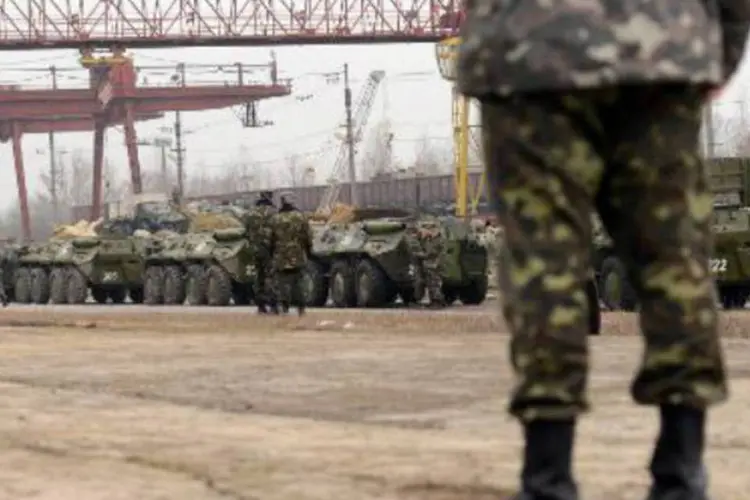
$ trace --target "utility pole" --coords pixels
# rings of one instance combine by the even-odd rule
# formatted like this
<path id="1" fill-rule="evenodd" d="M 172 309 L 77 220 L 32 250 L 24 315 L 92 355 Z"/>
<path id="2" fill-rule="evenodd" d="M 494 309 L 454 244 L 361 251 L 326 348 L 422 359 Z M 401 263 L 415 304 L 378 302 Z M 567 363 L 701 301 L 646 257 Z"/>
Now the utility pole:
<path id="1" fill-rule="evenodd" d="M 56 158 L 55 135 L 53 131 L 49 131 L 48 136 L 49 162 L 50 192 L 54 215 L 52 220 L 56 223 L 59 222 L 58 216 L 59 212 L 58 193 L 58 186 Z M 58 86 L 57 81 L 57 71 L 54 65 L 49 68 L 50 70 L 52 82 L 52 88 L 56 91 Z"/>
<path id="2" fill-rule="evenodd" d="M 350 204 L 357 206 L 359 201 L 358 194 L 356 173 L 355 154 L 355 144 L 353 130 L 352 105 L 352 94 L 349 79 L 349 69 L 348 64 L 344 64 L 344 100 L 346 115 L 346 139 L 348 150 L 348 164 L 350 188 Z"/>
<path id="3" fill-rule="evenodd" d="M 177 170 L 178 196 L 181 201 L 184 197 L 184 153 L 182 141 L 183 132 L 182 131 L 181 115 L 180 111 L 175 111 L 175 123 L 174 127 L 175 133 L 175 147 Z M 181 62 L 178 66 L 179 84 L 184 87 L 185 85 L 185 65 Z"/>

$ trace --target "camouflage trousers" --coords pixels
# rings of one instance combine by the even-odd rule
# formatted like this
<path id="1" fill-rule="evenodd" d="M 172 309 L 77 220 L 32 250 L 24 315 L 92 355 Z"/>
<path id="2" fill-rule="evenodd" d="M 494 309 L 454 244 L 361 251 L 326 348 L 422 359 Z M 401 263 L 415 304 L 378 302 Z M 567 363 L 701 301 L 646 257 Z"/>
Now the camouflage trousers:
<path id="1" fill-rule="evenodd" d="M 726 399 L 728 390 L 722 351 L 718 340 L 715 286 L 707 264 L 712 246 L 710 222 L 713 199 L 707 188 L 707 175 L 697 150 L 703 91 L 680 84 L 519 95 L 482 103 L 483 142 L 491 200 L 506 234 L 498 272 L 503 301 L 503 312 L 512 335 L 510 352 L 517 379 L 508 410 L 521 420 L 572 417 L 589 408 L 586 392 L 589 368 L 587 334 L 590 327 L 586 284 L 590 274 L 591 211 L 597 209 L 636 290 L 640 306 L 640 324 L 646 348 L 631 390 L 633 398 L 641 404 L 679 403 L 701 408 Z"/>
<path id="2" fill-rule="evenodd" d="M 444 299 L 442 291 L 442 279 L 437 261 L 432 259 L 427 258 L 422 261 L 422 270 L 425 282 L 425 287 L 426 291 L 429 296 L 430 303 L 443 303 Z"/>
<path id="3" fill-rule="evenodd" d="M 274 283 L 274 275 L 271 259 L 259 259 L 254 262 L 256 272 L 255 291 L 255 299 L 257 304 L 270 304 L 275 302 Z"/>
<path id="4" fill-rule="evenodd" d="M 297 304 L 298 300 L 302 297 L 301 289 L 302 275 L 302 268 L 293 268 L 291 269 L 279 270 L 274 273 L 274 292 L 279 304 Z"/>

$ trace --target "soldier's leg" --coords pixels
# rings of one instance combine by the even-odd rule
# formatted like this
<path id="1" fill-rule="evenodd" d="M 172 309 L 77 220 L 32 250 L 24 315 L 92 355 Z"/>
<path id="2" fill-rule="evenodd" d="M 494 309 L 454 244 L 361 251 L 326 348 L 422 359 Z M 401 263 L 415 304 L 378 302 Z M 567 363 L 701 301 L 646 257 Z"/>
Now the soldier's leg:
<path id="1" fill-rule="evenodd" d="M 265 264 L 260 258 L 254 262 L 256 274 L 255 287 L 255 300 L 259 313 L 267 313 L 268 295 L 268 289 L 267 285 L 268 279 L 266 271 L 267 266 Z"/>
<path id="2" fill-rule="evenodd" d="M 590 134 L 598 129 L 594 99 L 596 94 L 579 92 L 573 95 L 544 94 L 482 103 L 484 145 L 490 194 L 500 223 L 505 230 L 498 272 L 505 319 L 512 335 L 511 358 L 517 381 L 512 393 L 509 411 L 524 424 L 525 452 L 521 477 L 523 488 L 522 499 L 572 500 L 578 497 L 571 466 L 576 417 L 588 408 L 586 393 L 588 366 L 587 338 L 590 328 L 586 286 L 589 276 L 591 226 L 590 215 L 603 170 L 603 162 L 591 142 Z"/>
<path id="3" fill-rule="evenodd" d="M 426 283 L 425 283 L 428 293 L 431 307 L 442 307 L 445 303 L 441 287 L 441 278 L 438 267 L 432 263 L 431 263 L 425 267 L 426 275 Z"/>
<path id="4" fill-rule="evenodd" d="M 292 295 L 292 281 L 293 273 L 287 270 L 278 272 L 278 281 L 277 279 L 278 287 L 278 293 L 277 297 L 278 303 L 281 307 L 283 312 L 285 313 L 289 311 Z"/>
<path id="5" fill-rule="evenodd" d="M 291 295 L 293 299 L 297 301 L 298 313 L 299 315 L 303 315 L 306 310 L 306 306 L 305 299 L 302 287 L 303 272 L 301 268 L 294 270 L 290 279 L 291 281 Z"/>
<path id="6" fill-rule="evenodd" d="M 640 321 L 646 344 L 641 366 L 632 385 L 633 398 L 640 404 L 660 405 L 661 431 L 651 466 L 655 482 L 651 498 L 702 499 L 705 492 L 702 470 L 705 408 L 727 398 L 726 374 L 718 336 L 715 288 L 708 264 L 711 248 L 711 216 L 713 196 L 708 192 L 706 172 L 697 150 L 703 96 L 699 90 L 685 86 L 666 86 L 658 89 L 630 90 L 622 114 L 624 127 L 611 175 L 604 181 L 599 205 L 603 221 L 621 253 L 640 301 Z M 644 116 L 633 115 L 632 109 L 644 109 Z"/>

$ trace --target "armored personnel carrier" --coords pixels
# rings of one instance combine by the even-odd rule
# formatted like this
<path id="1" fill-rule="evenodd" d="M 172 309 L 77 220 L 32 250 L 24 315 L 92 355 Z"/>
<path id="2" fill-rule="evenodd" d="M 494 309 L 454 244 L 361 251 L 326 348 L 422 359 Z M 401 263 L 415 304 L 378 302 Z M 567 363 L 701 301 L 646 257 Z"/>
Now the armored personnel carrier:
<path id="1" fill-rule="evenodd" d="M 486 246 L 482 244 L 479 235 L 471 229 L 470 224 L 458 218 L 450 216 L 439 217 L 442 226 L 444 242 L 444 248 L 443 257 L 440 268 L 443 283 L 442 291 L 447 303 L 453 303 L 457 299 L 466 305 L 477 305 L 482 303 L 486 298 L 488 286 L 488 252 Z"/>
<path id="2" fill-rule="evenodd" d="M 599 296 L 605 307 L 609 310 L 635 311 L 637 304 L 637 298 L 636 293 L 627 275 L 625 266 L 615 253 L 613 243 L 597 215 L 592 214 L 593 235 L 592 248 L 592 260 Z"/>
<path id="3" fill-rule="evenodd" d="M 68 264 L 72 254 L 72 246 L 69 240 L 51 240 L 46 242 L 24 245 L 19 248 L 17 265 L 13 278 L 13 293 L 14 301 L 21 303 L 47 304 L 50 300 L 52 291 L 52 277 L 59 275 L 61 269 Z"/>
<path id="4" fill-rule="evenodd" d="M 399 297 L 406 303 L 421 301 L 424 294 L 424 284 L 413 254 L 413 242 L 407 228 L 415 222 L 415 215 L 407 211 L 388 209 L 355 209 L 348 221 L 330 222 L 313 226 L 314 239 L 312 252 L 303 279 L 304 301 L 311 306 L 324 306 L 329 298 L 335 307 L 383 307 L 391 304 Z M 459 297 L 464 303 L 477 304 L 484 300 L 487 289 L 487 252 L 471 234 L 469 226 L 454 218 L 439 218 L 447 248 L 440 266 L 444 281 L 444 291 L 454 300 Z"/>
<path id="5" fill-rule="evenodd" d="M 178 235 L 162 241 L 161 246 L 158 250 L 149 254 L 145 273 L 144 300 L 147 304 L 182 304 L 186 299 L 189 305 L 204 305 L 225 306 L 232 302 L 236 305 L 246 305 L 252 301 L 255 272 L 253 264 L 253 250 L 244 228 L 238 227 Z"/>

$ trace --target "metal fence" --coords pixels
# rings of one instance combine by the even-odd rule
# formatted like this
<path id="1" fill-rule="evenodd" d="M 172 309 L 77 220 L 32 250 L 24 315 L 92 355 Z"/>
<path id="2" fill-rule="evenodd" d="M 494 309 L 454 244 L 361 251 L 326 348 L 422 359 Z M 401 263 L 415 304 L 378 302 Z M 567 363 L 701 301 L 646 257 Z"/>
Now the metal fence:
<path id="1" fill-rule="evenodd" d="M 411 209 L 440 210 L 453 211 L 455 204 L 454 175 L 441 175 L 381 180 L 358 183 L 359 204 L 363 206 L 399 207 Z M 275 194 L 289 192 L 294 195 L 297 205 L 302 210 L 315 210 L 328 186 L 321 185 L 293 188 L 279 188 L 273 190 Z M 259 191 L 244 191 L 223 194 L 192 197 L 190 201 L 204 200 L 218 203 L 245 200 L 255 201 Z M 91 206 L 75 206 L 72 211 L 73 218 L 77 220 L 90 218 Z M 350 203 L 350 196 L 348 186 L 343 186 L 338 200 L 342 203 Z M 474 190 L 480 179 L 480 173 L 469 173 L 469 183 Z M 479 212 L 486 212 L 487 202 L 484 195 L 479 204 Z M 104 214 L 108 213 L 109 209 L 105 203 Z"/>

